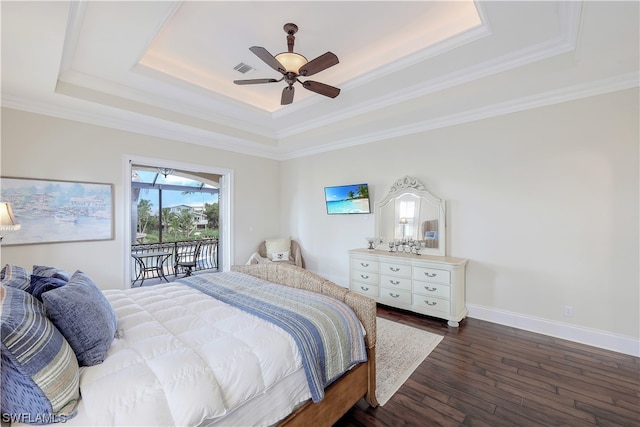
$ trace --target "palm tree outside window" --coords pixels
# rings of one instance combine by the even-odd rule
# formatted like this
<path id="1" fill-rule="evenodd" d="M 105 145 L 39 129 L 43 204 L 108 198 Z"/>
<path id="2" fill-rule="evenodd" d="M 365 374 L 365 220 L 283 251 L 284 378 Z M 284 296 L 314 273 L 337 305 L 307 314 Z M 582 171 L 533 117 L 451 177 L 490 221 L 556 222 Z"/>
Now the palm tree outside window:
<path id="1" fill-rule="evenodd" d="M 150 167 L 134 167 L 132 169 L 132 243 L 161 243 L 212 237 L 219 237 L 219 205 L 218 201 L 219 191 L 218 181 L 220 177 L 212 175 L 200 176 L 179 171 L 172 171 L 166 176 L 158 170 Z"/>

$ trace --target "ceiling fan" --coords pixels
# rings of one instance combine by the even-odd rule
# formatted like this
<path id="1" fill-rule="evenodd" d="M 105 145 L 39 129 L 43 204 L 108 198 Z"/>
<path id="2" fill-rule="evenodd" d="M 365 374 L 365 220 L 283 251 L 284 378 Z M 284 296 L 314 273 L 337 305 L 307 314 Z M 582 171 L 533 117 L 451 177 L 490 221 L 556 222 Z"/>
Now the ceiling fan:
<path id="1" fill-rule="evenodd" d="M 339 63 L 337 56 L 330 51 L 308 62 L 305 57 L 293 51 L 295 39 L 294 35 L 298 30 L 298 26 L 292 23 L 286 23 L 283 28 L 287 36 L 288 51 L 272 56 L 264 47 L 252 46 L 249 50 L 251 51 L 269 66 L 282 74 L 282 78 L 278 79 L 269 78 L 242 80 L 235 80 L 234 83 L 240 85 L 270 83 L 285 81 L 288 85 L 282 90 L 281 105 L 291 104 L 295 94 L 294 82 L 300 82 L 304 88 L 322 95 L 334 98 L 340 93 L 340 89 L 323 83 L 307 80 L 303 82 L 298 78 L 310 76 Z"/>

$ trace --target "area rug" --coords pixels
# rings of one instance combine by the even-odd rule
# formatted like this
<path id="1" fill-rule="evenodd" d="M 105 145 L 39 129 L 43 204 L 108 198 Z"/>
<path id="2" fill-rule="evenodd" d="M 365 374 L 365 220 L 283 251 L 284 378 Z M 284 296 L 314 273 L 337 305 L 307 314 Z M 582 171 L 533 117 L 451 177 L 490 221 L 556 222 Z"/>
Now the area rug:
<path id="1" fill-rule="evenodd" d="M 397 391 L 429 354 L 442 340 L 442 336 L 378 317 L 377 322 L 376 367 L 376 396 L 379 404 L 384 405 Z"/>

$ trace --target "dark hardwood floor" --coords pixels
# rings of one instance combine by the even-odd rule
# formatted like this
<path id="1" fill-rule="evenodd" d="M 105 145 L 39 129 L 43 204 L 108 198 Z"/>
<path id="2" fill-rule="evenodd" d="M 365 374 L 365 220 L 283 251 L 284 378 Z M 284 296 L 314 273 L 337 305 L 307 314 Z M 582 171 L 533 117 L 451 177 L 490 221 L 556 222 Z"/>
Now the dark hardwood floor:
<path id="1" fill-rule="evenodd" d="M 640 358 L 630 356 L 471 318 L 465 319 L 458 328 L 449 328 L 444 321 L 379 306 L 378 316 L 443 335 L 444 339 L 425 360 L 391 399 L 382 407 L 370 408 L 362 401 L 340 419 L 336 426 L 553 426 L 640 426 Z"/>

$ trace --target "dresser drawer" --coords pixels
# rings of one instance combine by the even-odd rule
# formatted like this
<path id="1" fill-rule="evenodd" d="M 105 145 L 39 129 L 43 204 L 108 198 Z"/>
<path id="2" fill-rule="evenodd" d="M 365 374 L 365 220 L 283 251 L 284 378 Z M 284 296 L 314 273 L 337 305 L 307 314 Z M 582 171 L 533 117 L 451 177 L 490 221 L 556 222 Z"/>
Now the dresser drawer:
<path id="1" fill-rule="evenodd" d="M 451 283 L 450 271 L 431 268 L 418 267 L 414 267 L 413 272 L 413 279 L 418 280 L 442 283 Z"/>
<path id="2" fill-rule="evenodd" d="M 352 262 L 351 268 L 355 270 L 377 273 L 379 264 L 378 262 L 367 259 L 356 258 L 352 258 L 351 262 Z"/>
<path id="3" fill-rule="evenodd" d="M 413 281 L 413 292 L 417 294 L 423 295 L 429 297 L 437 297 L 446 299 L 450 299 L 451 295 L 450 286 L 448 285 L 431 283 L 419 281 Z"/>
<path id="4" fill-rule="evenodd" d="M 357 270 L 353 270 L 351 275 L 352 281 L 355 281 L 367 284 L 378 285 L 378 274 L 364 271 Z"/>
<path id="5" fill-rule="evenodd" d="M 411 266 L 409 265 L 397 264 L 381 262 L 380 265 L 380 274 L 384 274 L 389 275 L 407 277 L 411 277 Z"/>
<path id="6" fill-rule="evenodd" d="M 413 304 L 419 312 L 433 311 L 437 311 L 445 313 L 450 313 L 450 302 L 451 301 L 447 300 L 414 294 L 413 297 Z"/>
<path id="7" fill-rule="evenodd" d="M 366 295 L 375 299 L 378 297 L 378 287 L 376 286 L 366 284 L 358 282 L 351 282 L 350 289 L 355 292 Z"/>
<path id="8" fill-rule="evenodd" d="M 409 277 L 399 277 L 382 274 L 380 277 L 380 286 L 384 286 L 393 289 L 399 289 L 410 290 L 412 289 L 411 280 Z"/>
<path id="9" fill-rule="evenodd" d="M 411 292 L 396 289 L 392 289 L 385 287 L 380 287 L 380 302 L 384 303 L 388 303 L 390 305 L 400 304 L 407 305 L 411 305 Z"/>
<path id="10" fill-rule="evenodd" d="M 450 327 L 455 327 L 468 313 L 465 304 L 466 259 L 428 255 L 420 256 L 408 253 L 389 253 L 383 250 L 354 249 L 349 252 L 349 284 L 351 291 L 367 296 L 385 305 L 447 320 Z"/>

